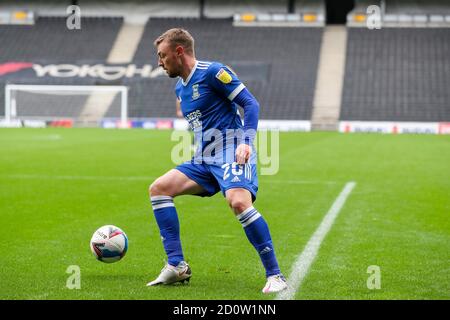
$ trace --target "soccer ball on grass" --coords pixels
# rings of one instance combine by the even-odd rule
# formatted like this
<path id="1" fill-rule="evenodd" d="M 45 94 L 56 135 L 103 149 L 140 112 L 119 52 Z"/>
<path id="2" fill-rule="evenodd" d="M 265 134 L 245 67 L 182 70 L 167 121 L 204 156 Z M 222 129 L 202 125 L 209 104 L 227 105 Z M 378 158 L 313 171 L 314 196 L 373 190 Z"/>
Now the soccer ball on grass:
<path id="1" fill-rule="evenodd" d="M 118 261 L 124 257 L 127 251 L 128 247 L 128 239 L 125 233 L 119 228 L 113 225 L 105 225 L 96 230 L 93 235 L 90 242 L 90 247 L 92 252 L 96 258 L 100 261 L 107 263 L 112 263 Z"/>

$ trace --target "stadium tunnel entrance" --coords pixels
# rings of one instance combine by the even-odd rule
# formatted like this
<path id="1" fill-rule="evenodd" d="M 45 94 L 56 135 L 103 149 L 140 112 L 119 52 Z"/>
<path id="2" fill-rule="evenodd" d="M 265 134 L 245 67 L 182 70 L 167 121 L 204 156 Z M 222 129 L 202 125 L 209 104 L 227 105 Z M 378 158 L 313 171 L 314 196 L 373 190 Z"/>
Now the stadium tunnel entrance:
<path id="1" fill-rule="evenodd" d="M 342 0 L 338 1 L 332 0 L 325 0 L 326 10 L 326 24 L 346 24 L 346 18 L 348 13 L 354 8 L 355 4 L 355 0 Z"/>

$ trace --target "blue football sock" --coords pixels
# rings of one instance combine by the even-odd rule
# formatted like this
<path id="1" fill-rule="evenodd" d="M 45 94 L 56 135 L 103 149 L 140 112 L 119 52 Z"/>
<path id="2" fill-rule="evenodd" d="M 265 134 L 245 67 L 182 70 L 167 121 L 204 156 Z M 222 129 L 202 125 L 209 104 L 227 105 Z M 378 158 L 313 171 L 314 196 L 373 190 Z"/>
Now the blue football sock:
<path id="1" fill-rule="evenodd" d="M 243 227 L 248 239 L 257 251 L 266 271 L 266 277 L 279 274 L 281 273 L 278 264 L 275 254 L 268 226 L 266 222 L 259 212 L 254 207 L 250 207 L 237 216 Z"/>
<path id="2" fill-rule="evenodd" d="M 178 216 L 173 202 L 173 198 L 169 196 L 152 196 L 151 199 L 152 206 L 156 220 L 160 230 L 161 237 L 165 251 L 168 257 L 168 263 L 173 266 L 177 266 L 179 262 L 184 261 L 180 238 L 180 232 Z"/>

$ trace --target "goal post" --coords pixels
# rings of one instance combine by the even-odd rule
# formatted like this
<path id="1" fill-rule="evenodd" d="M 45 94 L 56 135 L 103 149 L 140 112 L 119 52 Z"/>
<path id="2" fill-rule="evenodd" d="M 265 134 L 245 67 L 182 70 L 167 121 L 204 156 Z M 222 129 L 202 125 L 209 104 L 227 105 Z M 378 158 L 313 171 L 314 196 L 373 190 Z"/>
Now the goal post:
<path id="1" fill-rule="evenodd" d="M 110 117 L 119 118 L 122 124 L 121 127 L 125 127 L 128 120 L 128 87 L 124 86 L 80 85 L 39 85 L 7 84 L 5 87 L 5 120 L 7 124 L 16 119 L 28 119 L 51 120 L 64 118 L 68 118 L 78 122 L 97 122 L 106 116 Z"/>

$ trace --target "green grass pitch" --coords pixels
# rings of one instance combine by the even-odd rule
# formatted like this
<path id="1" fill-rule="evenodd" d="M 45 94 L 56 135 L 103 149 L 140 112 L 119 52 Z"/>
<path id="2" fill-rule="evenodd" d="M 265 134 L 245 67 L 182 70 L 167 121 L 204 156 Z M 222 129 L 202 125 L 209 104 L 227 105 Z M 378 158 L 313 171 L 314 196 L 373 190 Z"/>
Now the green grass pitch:
<path id="1" fill-rule="evenodd" d="M 182 196 L 175 200 L 180 218 L 182 242 L 186 258 L 193 268 L 191 284 L 149 288 L 144 285 L 156 276 L 163 266 L 165 256 L 147 193 L 148 187 L 152 180 L 174 166 L 170 159 L 170 151 L 175 142 L 170 141 L 170 131 L 83 129 L 23 129 L 0 129 L 0 299 L 274 299 L 260 293 L 265 282 L 263 269 L 255 252 L 221 194 L 208 198 Z M 450 299 L 450 136 L 317 133 L 280 133 L 280 171 L 274 176 L 259 176 L 260 188 L 255 206 L 268 221 L 282 272 L 288 277 L 294 262 L 347 182 L 352 180 L 357 183 L 322 244 L 316 258 L 296 295 L 295 299 Z M 122 228 L 129 236 L 129 251 L 122 261 L 112 264 L 105 264 L 95 260 L 89 249 L 89 241 L 95 229 L 106 224 L 113 224 Z M 81 289 L 68 289 L 65 284 L 70 274 L 65 272 L 70 265 L 78 265 L 81 271 Z M 371 290 L 367 288 L 368 268 L 372 265 L 380 266 L 382 288 Z"/>

